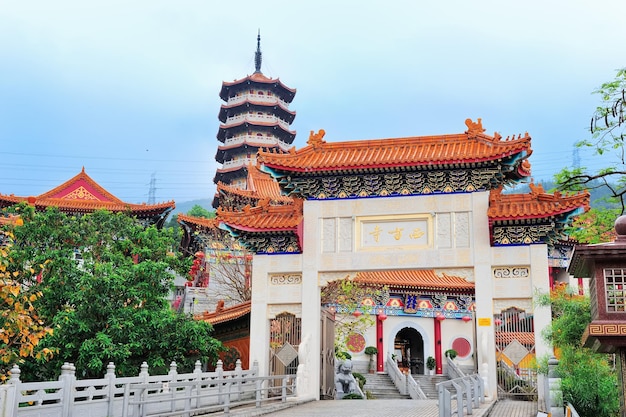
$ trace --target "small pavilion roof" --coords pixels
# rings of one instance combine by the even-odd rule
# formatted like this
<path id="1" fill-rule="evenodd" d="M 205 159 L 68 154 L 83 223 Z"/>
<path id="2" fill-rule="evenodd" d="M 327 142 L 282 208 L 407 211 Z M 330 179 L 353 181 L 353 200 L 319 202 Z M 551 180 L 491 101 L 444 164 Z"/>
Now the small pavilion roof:
<path id="1" fill-rule="evenodd" d="M 261 172 L 257 166 L 248 165 L 247 189 L 243 189 L 228 185 L 218 181 L 217 188 L 218 192 L 238 195 L 255 199 L 268 198 L 273 202 L 284 203 L 293 203 L 293 198 L 285 195 L 281 194 L 280 188 L 277 182 L 268 174 Z"/>
<path id="2" fill-rule="evenodd" d="M 179 213 L 177 219 L 178 223 L 183 222 L 194 225 L 200 228 L 209 229 L 215 229 L 219 227 L 219 221 L 215 218 L 207 218 L 191 216 L 181 213 Z"/>
<path id="3" fill-rule="evenodd" d="M 317 135 L 312 132 L 306 147 L 298 150 L 292 148 L 286 155 L 260 150 L 258 159 L 268 168 L 283 171 L 310 173 L 329 171 L 365 170 L 404 167 L 431 167 L 439 165 L 452 167 L 511 158 L 525 159 L 532 153 L 530 145 L 531 139 L 528 133 L 503 140 L 497 132 L 493 136 L 485 135 L 480 118 L 476 123 L 467 118 L 466 123 L 468 129 L 465 133 L 444 135 L 350 141 L 327 143 L 322 139 L 325 133 L 322 129 Z M 530 172 L 520 172 L 524 177 Z"/>
<path id="4" fill-rule="evenodd" d="M 411 270 L 391 270 L 369 271 L 362 271 L 357 273 L 353 281 L 365 284 L 369 284 L 386 285 L 392 287 L 412 288 L 423 290 L 456 291 L 473 292 L 475 288 L 475 284 L 464 279 L 465 278 L 444 274 L 437 275 L 434 270 Z"/>
<path id="5" fill-rule="evenodd" d="M 213 312 L 205 312 L 195 316 L 195 319 L 208 322 L 213 325 L 214 325 L 230 321 L 240 318 L 251 312 L 251 301 L 245 301 L 245 302 L 225 308 L 223 307 L 219 307 Z"/>
<path id="6" fill-rule="evenodd" d="M 137 204 L 127 203 L 116 197 L 101 186 L 88 175 L 83 167 L 80 173 L 58 186 L 49 191 L 38 196 L 20 197 L 12 195 L 6 195 L 0 194 L 0 208 L 24 202 L 31 204 L 40 209 L 53 206 L 65 212 L 89 213 L 100 209 L 104 209 L 114 212 L 129 212 L 138 217 L 149 217 L 167 212 L 175 208 L 174 201 L 155 204 Z"/>
<path id="7" fill-rule="evenodd" d="M 573 214 L 579 214 L 582 210 L 587 211 L 589 207 L 590 194 L 586 191 L 572 195 L 562 195 L 559 191 L 552 194 L 545 193 L 542 184 L 529 183 L 530 193 L 520 194 L 502 194 L 502 187 L 497 188 L 490 191 L 488 215 L 490 221 L 498 221 L 524 219 L 529 219 L 548 218 L 554 216 Z"/>
<path id="8" fill-rule="evenodd" d="M 269 198 L 266 197 L 259 200 L 259 205 L 252 207 L 248 205 L 244 207 L 242 211 L 230 211 L 221 207 L 217 208 L 217 219 L 221 222 L 232 228 L 244 231 L 267 232 L 292 230 L 297 232 L 303 221 L 303 200 L 294 198 L 292 204 L 284 205 L 271 205 Z"/>

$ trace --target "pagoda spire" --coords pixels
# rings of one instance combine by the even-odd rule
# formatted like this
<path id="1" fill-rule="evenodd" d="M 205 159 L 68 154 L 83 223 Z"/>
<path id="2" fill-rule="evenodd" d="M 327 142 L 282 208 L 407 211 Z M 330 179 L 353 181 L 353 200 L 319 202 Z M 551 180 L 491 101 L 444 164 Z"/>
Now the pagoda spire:
<path id="1" fill-rule="evenodd" d="M 257 49 L 255 53 L 255 73 L 261 73 L 262 53 L 261 54 L 260 43 L 260 39 L 261 41 L 260 34 L 260 30 L 259 28 L 257 39 Z"/>

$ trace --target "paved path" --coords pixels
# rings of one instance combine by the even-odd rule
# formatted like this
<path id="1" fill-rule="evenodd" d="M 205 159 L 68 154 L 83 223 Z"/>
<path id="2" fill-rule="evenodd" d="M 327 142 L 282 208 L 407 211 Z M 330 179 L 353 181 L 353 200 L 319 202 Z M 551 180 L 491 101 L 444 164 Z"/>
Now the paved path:
<path id="1" fill-rule="evenodd" d="M 328 400 L 326 401 L 312 401 L 298 404 L 290 403 L 278 403 L 265 406 L 261 409 L 248 409 L 232 410 L 229 416 L 250 417 L 262 415 L 269 415 L 279 417 L 332 417 L 336 416 L 347 417 L 439 417 L 437 400 L 346 400 L 338 401 Z M 471 417 L 486 417 L 493 404 L 485 403 L 478 409 L 474 409 Z M 507 414 L 502 417 L 509 417 Z"/>
<path id="2" fill-rule="evenodd" d="M 331 400 L 321 401 L 296 402 L 292 400 L 285 403 L 268 404 L 259 409 L 249 408 L 233 409 L 229 415 L 231 417 L 251 417 L 265 415 L 280 417 L 326 417 L 331 416 L 354 417 L 439 417 L 437 400 L 368 400 L 364 401 L 354 400 L 335 401 Z M 471 417 L 536 417 L 537 411 L 537 402 L 517 401 L 503 399 L 493 403 L 485 403 L 478 409 L 474 409 Z M 213 413 L 206 416 L 220 416 L 225 414 L 219 413 Z"/>

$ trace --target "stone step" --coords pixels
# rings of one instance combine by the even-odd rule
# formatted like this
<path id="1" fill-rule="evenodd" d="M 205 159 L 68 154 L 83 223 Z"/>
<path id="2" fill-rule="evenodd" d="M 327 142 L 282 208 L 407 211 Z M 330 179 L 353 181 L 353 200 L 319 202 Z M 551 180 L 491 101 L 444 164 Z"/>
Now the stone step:
<path id="1" fill-rule="evenodd" d="M 364 391 L 368 392 L 372 395 L 373 399 L 410 399 L 410 396 L 400 394 L 398 390 L 388 374 L 363 374 L 366 379 L 366 383 L 364 386 Z"/>

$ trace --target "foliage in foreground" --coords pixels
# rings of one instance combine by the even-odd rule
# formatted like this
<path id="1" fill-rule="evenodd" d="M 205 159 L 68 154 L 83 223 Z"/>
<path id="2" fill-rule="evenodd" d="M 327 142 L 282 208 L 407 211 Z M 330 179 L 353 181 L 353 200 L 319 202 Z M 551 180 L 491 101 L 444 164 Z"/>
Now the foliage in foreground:
<path id="1" fill-rule="evenodd" d="M 183 271 L 189 267 L 171 251 L 176 245 L 171 232 L 141 225 L 128 215 L 99 211 L 92 214 L 69 216 L 54 208 L 39 213 L 29 206 L 17 206 L 11 210 L 21 215 L 24 225 L 11 227 L 16 241 L 11 249 L 8 270 L 20 276 L 22 286 L 43 294 L 33 304 L 45 324 L 53 328 L 54 332 L 42 339 L 36 349 L 48 349 L 55 353 L 51 360 L 26 360 L 22 369 L 23 379 L 38 380 L 56 378 L 64 361 L 74 363 L 79 378 L 102 377 L 109 362 L 115 362 L 117 374 L 123 376 L 138 374 L 142 362 L 147 361 L 151 373 L 166 373 L 171 361 L 176 361 L 180 371 L 191 370 L 196 359 L 211 363 L 215 361 L 221 344 L 210 336 L 212 329 L 208 323 L 195 321 L 192 317 L 177 314 L 170 309 L 167 299 L 173 280 L 173 270 Z M 44 265 L 40 271 L 31 272 L 32 265 Z"/>
<path id="2" fill-rule="evenodd" d="M 14 364 L 22 364 L 25 358 L 33 356 L 37 359 L 49 358 L 52 352 L 48 349 L 41 349 L 35 352 L 35 348 L 42 338 L 52 333 L 52 329 L 43 325 L 43 321 L 39 317 L 32 304 L 42 295 L 39 291 L 22 287 L 19 281 L 19 272 L 15 270 L 12 274 L 9 270 L 10 260 L 10 252 L 12 245 L 13 235 L 7 232 L 0 231 L 0 358 L 0 382 L 5 381 L 8 376 L 9 369 Z"/>
<path id="3" fill-rule="evenodd" d="M 612 365 L 612 355 L 596 353 L 589 349 L 581 346 L 582 336 L 587 326 L 591 321 L 590 305 L 588 296 L 579 296 L 564 285 L 559 285 L 549 294 L 538 294 L 535 301 L 539 305 L 551 305 L 553 318 L 551 325 L 543 336 L 558 349 L 560 353 L 558 372 L 562 379 L 563 399 L 572 404 L 581 417 L 615 417 L 619 409 L 619 392 L 617 386 L 617 377 Z M 548 369 L 544 365 L 543 372 Z M 543 358 L 544 364 L 548 358 Z"/>

